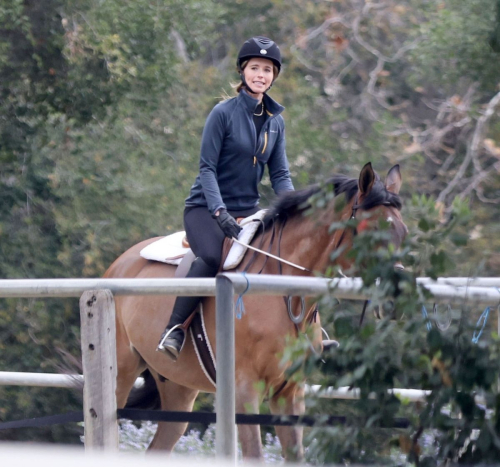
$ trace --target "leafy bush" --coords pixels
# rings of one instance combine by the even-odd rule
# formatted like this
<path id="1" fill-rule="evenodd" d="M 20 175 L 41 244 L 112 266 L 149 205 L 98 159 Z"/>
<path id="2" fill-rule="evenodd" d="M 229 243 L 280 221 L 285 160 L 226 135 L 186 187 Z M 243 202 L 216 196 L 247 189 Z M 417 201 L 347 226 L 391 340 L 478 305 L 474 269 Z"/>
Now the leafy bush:
<path id="1" fill-rule="evenodd" d="M 340 348 L 332 349 L 320 356 L 310 352 L 305 338 L 288 349 L 284 358 L 292 358 L 295 375 L 317 381 L 324 386 L 347 386 L 360 388 L 360 399 L 349 404 L 342 404 L 347 421 L 345 425 L 332 427 L 316 426 L 307 434 L 308 458 L 313 463 L 351 462 L 364 463 L 380 462 L 398 464 L 406 456 L 406 461 L 419 466 L 441 465 L 446 462 L 495 462 L 500 458 L 500 397 L 498 384 L 500 373 L 500 338 L 487 326 L 477 343 L 471 338 L 478 335 L 478 307 L 469 302 L 453 302 L 450 308 L 451 326 L 444 332 L 436 327 L 438 315 L 422 316 L 422 307 L 431 310 L 429 292 L 415 282 L 418 276 L 441 276 L 452 270 L 466 239 L 459 231 L 469 219 L 469 212 L 463 203 L 456 202 L 448 218 L 444 218 L 431 199 L 416 196 L 405 210 L 410 222 L 410 235 L 399 253 L 391 247 L 376 248 L 388 233 L 384 224 L 375 232 L 364 232 L 355 237 L 353 253 L 355 264 L 352 274 L 361 276 L 364 281 L 364 292 L 372 298 L 367 311 L 380 307 L 390 312 L 381 320 L 368 319 L 360 326 L 358 305 L 347 302 L 338 303 L 333 289 L 329 297 L 323 297 L 321 312 L 324 319 L 331 309 L 330 321 L 326 325 L 341 343 Z M 390 388 L 410 388 L 430 390 L 425 403 L 410 403 L 395 396 Z M 307 402 L 311 411 L 324 412 L 326 403 L 311 399 Z M 409 423 L 409 428 L 391 428 L 398 417 L 405 417 Z M 401 259 L 410 271 L 395 271 L 393 265 Z M 394 311 L 399 320 L 391 320 Z"/>

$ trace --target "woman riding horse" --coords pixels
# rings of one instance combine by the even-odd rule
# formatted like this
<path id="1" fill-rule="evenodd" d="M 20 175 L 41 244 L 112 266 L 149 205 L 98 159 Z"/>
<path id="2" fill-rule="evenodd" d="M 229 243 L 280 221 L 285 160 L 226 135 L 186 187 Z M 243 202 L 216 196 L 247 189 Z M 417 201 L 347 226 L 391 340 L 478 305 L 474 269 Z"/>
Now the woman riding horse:
<path id="1" fill-rule="evenodd" d="M 267 37 L 258 36 L 247 40 L 240 49 L 237 60 L 237 68 L 242 81 L 237 88 L 238 96 L 217 104 L 208 116 L 202 136 L 199 174 L 185 203 L 184 220 L 185 230 L 190 246 L 196 257 L 186 277 L 214 277 L 220 266 L 224 237 L 237 237 L 241 229 L 235 218 L 249 216 L 257 212 L 259 198 L 258 185 L 263 176 L 264 168 L 267 163 L 273 188 L 276 194 L 293 190 L 285 149 L 285 134 L 284 121 L 281 115 L 284 108 L 266 94 L 281 71 L 281 54 L 277 45 Z M 177 297 L 170 320 L 156 348 L 176 362 L 184 343 L 185 334 L 181 326 L 194 310 L 202 297 L 181 297 Z"/>
<path id="2" fill-rule="evenodd" d="M 393 166 L 383 183 L 368 163 L 362 169 L 357 179 L 336 175 L 325 184 L 325 207 L 309 213 L 310 197 L 322 190 L 318 186 L 298 191 L 285 192 L 270 210 L 266 229 L 260 231 L 251 244 L 305 268 L 304 272 L 260 255 L 247 254 L 238 270 L 253 273 L 311 276 L 316 273 L 324 273 L 332 263 L 332 253 L 336 252 L 334 262 L 346 272 L 354 261 L 350 253 L 354 236 L 378 227 L 378 219 L 382 219 L 389 225 L 393 245 L 398 248 L 407 232 L 401 216 L 401 201 L 398 194 L 401 186 L 400 166 Z M 287 365 L 282 363 L 282 356 L 290 338 L 307 331 L 315 348 L 321 349 L 321 331 L 319 318 L 310 307 L 302 323 L 296 325 L 291 321 L 284 297 L 248 295 L 243 298 L 246 312 L 235 324 L 236 412 L 258 413 L 263 394 L 270 394 L 269 403 L 272 414 L 302 415 L 304 411 L 304 388 L 300 381 L 287 381 Z M 118 407 L 124 407 L 137 377 L 147 370 L 155 393 L 160 399 L 162 410 L 191 411 L 199 391 L 214 392 L 216 388 L 200 366 L 192 338 L 187 340 L 176 364 L 155 350 L 154 344 L 163 330 L 166 312 L 172 309 L 174 298 L 170 296 L 115 296 L 118 375 L 116 396 Z M 140 256 L 140 250 L 158 239 L 149 239 L 134 246 L 119 257 L 106 272 L 105 277 L 146 279 L 174 277 L 176 266 L 146 260 Z M 303 459 L 302 427 L 283 427 L 275 427 L 286 459 Z M 149 449 L 171 450 L 185 430 L 187 423 L 160 423 Z M 244 457 L 262 457 L 260 427 L 256 425 L 239 425 L 238 432 Z M 215 298 L 208 297 L 203 300 L 203 312 L 207 336 L 217 359 L 217 345 L 215 333 Z M 298 315 L 301 304 L 301 299 L 292 301 L 292 314 Z M 359 220 L 359 224 L 342 227 L 352 216 Z M 339 210 L 339 196 L 344 207 Z"/>

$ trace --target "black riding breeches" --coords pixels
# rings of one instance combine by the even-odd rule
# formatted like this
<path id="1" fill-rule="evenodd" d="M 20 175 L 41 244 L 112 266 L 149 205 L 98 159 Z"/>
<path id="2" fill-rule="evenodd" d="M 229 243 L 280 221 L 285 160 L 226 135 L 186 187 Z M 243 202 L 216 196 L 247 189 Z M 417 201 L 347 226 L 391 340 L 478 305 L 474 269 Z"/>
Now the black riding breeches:
<path id="1" fill-rule="evenodd" d="M 206 207 L 191 207 L 184 210 L 184 223 L 187 237 L 193 252 L 197 258 L 193 262 L 187 274 L 188 278 L 201 277 L 215 277 L 220 266 L 222 254 L 223 241 L 225 237 L 217 222 L 211 215 Z M 195 309 L 202 297 L 184 296 L 178 296 L 175 302 L 168 326 L 170 328 L 184 322 Z M 258 211 L 258 207 L 244 211 L 227 211 L 234 217 L 246 217 L 251 215 Z"/>
<path id="2" fill-rule="evenodd" d="M 216 220 L 211 215 L 207 208 L 201 206 L 199 207 L 187 207 L 184 212 L 184 224 L 188 241 L 195 256 L 200 258 L 209 266 L 218 270 L 220 266 L 223 243 L 225 237 Z M 234 217 L 246 217 L 258 212 L 259 206 L 251 209 L 243 211 L 227 211 Z"/>

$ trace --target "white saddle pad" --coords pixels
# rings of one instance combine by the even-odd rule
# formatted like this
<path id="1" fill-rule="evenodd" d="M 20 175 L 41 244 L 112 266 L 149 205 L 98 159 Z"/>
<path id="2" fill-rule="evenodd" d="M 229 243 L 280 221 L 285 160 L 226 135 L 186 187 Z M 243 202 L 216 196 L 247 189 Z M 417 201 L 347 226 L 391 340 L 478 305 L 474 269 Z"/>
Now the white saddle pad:
<path id="1" fill-rule="evenodd" d="M 190 249 L 182 246 L 182 240 L 185 236 L 185 231 L 180 231 L 162 238 L 148 245 L 140 251 L 140 256 L 146 259 L 171 264 L 178 265 L 184 256 Z"/>
<path id="2" fill-rule="evenodd" d="M 162 238 L 148 245 L 140 251 L 140 256 L 146 259 L 156 261 L 163 262 L 169 264 L 178 265 L 189 249 L 182 246 L 182 240 L 185 236 L 185 231 L 180 231 Z M 247 244 L 252 240 L 260 224 L 260 222 L 266 214 L 266 210 L 261 210 L 254 214 L 244 219 L 240 223 L 242 230 L 237 238 L 241 242 Z M 247 248 L 234 242 L 223 265 L 223 270 L 230 270 L 235 268 L 242 260 Z"/>

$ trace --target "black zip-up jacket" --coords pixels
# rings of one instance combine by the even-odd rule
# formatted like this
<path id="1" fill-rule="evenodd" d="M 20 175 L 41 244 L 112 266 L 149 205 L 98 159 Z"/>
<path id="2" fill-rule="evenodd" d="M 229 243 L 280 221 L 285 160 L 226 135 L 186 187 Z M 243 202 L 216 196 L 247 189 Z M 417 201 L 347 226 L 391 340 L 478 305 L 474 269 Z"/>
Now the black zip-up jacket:
<path id="1" fill-rule="evenodd" d="M 268 117 L 259 134 L 257 136 L 252 114 L 257 111 L 258 101 L 242 90 L 238 96 L 221 102 L 215 106 L 207 118 L 202 137 L 200 161 L 200 171 L 186 201 L 186 206 L 207 206 L 211 214 L 223 207 L 229 210 L 240 210 L 251 209 L 257 205 L 260 197 L 257 187 L 263 176 L 265 164 L 267 164 L 273 189 L 276 194 L 294 189 L 291 180 L 285 148 L 285 127 L 281 112 L 285 109 L 265 93 L 264 104 Z"/>

